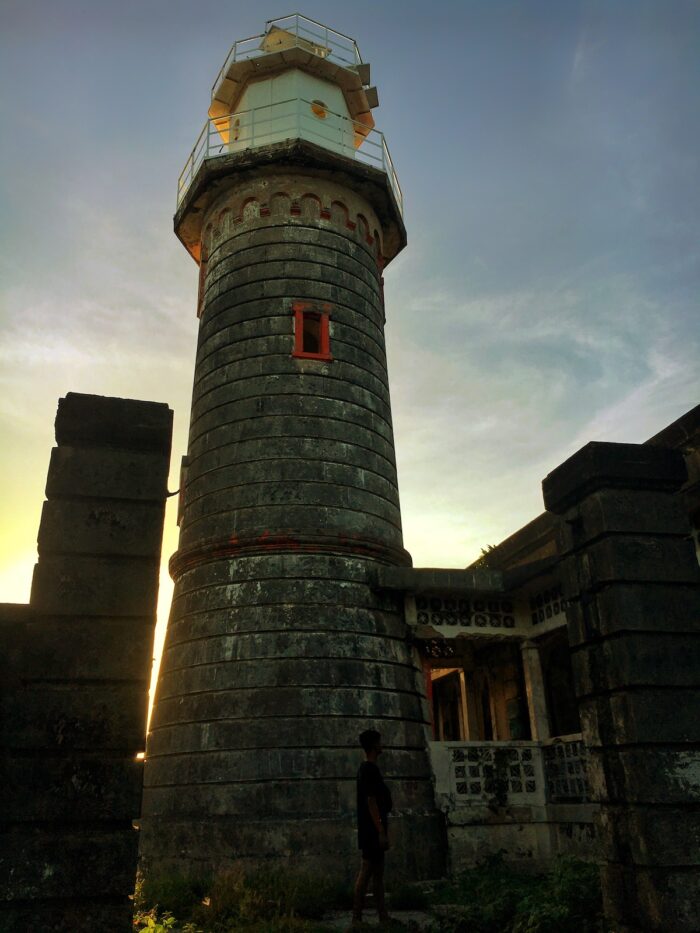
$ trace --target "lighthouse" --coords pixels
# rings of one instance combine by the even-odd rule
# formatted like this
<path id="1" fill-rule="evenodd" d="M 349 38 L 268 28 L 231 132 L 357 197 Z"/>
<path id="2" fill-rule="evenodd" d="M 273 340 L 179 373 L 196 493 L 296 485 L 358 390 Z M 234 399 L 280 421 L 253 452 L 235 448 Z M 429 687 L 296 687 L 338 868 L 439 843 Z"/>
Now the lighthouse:
<path id="1" fill-rule="evenodd" d="M 384 334 L 383 270 L 406 244 L 401 191 L 385 140 L 373 121 L 379 98 L 354 40 L 297 14 L 267 23 L 261 35 L 235 43 L 214 83 L 208 119 L 179 178 L 174 231 L 199 267 L 198 336 L 188 447 L 181 474 L 179 546 L 169 565 L 175 584 L 146 754 L 141 840 L 142 862 L 190 874 L 238 863 L 251 866 L 273 862 L 348 877 L 358 862 L 355 822 L 355 776 L 361 757 L 357 736 L 367 727 L 381 731 L 385 751 L 380 763 L 393 794 L 391 870 L 410 879 L 439 876 L 444 856 L 442 818 L 435 808 L 427 741 L 428 714 L 420 665 L 409 641 L 402 596 L 376 585 L 381 568 L 411 566 L 403 545 Z"/>

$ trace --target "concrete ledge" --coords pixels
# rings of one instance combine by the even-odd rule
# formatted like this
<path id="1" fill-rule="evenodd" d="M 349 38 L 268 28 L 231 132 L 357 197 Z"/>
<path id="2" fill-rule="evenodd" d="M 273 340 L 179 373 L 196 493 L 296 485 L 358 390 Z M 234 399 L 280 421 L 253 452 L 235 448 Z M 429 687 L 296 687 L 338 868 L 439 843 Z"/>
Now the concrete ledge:
<path id="1" fill-rule="evenodd" d="M 408 593 L 453 593 L 457 594 L 488 593 L 504 593 L 503 575 L 497 571 L 482 569 L 459 570 L 449 569 L 398 567 L 383 567 L 378 569 L 372 585 L 377 589 L 404 591 Z"/>
<path id="2" fill-rule="evenodd" d="M 198 260 L 202 221 L 207 208 L 213 199 L 221 194 L 227 179 L 232 178 L 237 182 L 249 175 L 259 177 L 291 168 L 309 172 L 316 177 L 330 177 L 364 197 L 371 203 L 384 229 L 384 251 L 387 262 L 406 246 L 406 233 L 401 213 L 386 173 L 381 170 L 339 154 L 302 139 L 293 139 L 281 142 L 203 160 L 189 188 L 178 208 L 174 220 L 175 232 L 189 253 Z"/>
<path id="3" fill-rule="evenodd" d="M 65 398 L 60 399 L 55 424 L 55 436 L 58 444 L 79 447 L 104 447 L 161 452 L 169 457 L 171 444 L 173 412 L 166 404 L 69 392 Z"/>
<path id="4" fill-rule="evenodd" d="M 599 442 L 590 442 L 548 475 L 542 482 L 543 495 L 546 509 L 551 512 L 561 514 L 590 494 L 604 488 L 635 489 L 675 492 L 682 486 L 688 476 L 683 455 L 680 451 L 643 445 Z"/>

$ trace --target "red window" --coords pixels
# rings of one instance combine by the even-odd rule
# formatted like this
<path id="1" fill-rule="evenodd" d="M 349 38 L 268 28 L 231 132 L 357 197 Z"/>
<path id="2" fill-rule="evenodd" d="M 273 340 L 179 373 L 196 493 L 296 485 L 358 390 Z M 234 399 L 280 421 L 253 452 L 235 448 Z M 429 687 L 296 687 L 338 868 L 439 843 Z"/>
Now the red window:
<path id="1" fill-rule="evenodd" d="M 330 350 L 329 319 L 330 307 L 325 304 L 320 306 L 305 302 L 295 302 L 292 307 L 294 314 L 294 329 L 295 339 L 293 357 L 331 361 L 332 357 Z"/>

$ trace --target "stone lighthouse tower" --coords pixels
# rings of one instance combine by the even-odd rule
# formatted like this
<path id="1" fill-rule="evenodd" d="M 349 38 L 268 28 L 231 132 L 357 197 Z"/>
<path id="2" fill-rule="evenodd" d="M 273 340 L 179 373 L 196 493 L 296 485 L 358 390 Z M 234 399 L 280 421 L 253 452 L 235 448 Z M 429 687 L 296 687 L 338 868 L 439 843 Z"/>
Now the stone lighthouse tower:
<path id="1" fill-rule="evenodd" d="M 444 851 L 440 818 L 434 807 L 421 673 L 411 652 L 401 598 L 376 587 L 378 568 L 411 564 L 403 547 L 385 350 L 382 270 L 405 245 L 401 193 L 383 136 L 373 128 L 377 96 L 354 40 L 296 14 L 267 24 L 263 35 L 235 43 L 214 84 L 209 118 L 180 179 L 174 230 L 200 268 L 198 315 L 200 320 L 188 450 L 183 462 L 179 546 L 170 564 L 175 587 L 146 758 L 141 851 L 144 862 L 184 871 L 210 869 L 232 861 L 286 860 L 340 875 L 356 867 L 355 774 L 360 758 L 357 735 L 370 726 L 381 731 L 386 749 L 381 764 L 394 795 L 392 867 L 407 878 L 438 876 Z"/>

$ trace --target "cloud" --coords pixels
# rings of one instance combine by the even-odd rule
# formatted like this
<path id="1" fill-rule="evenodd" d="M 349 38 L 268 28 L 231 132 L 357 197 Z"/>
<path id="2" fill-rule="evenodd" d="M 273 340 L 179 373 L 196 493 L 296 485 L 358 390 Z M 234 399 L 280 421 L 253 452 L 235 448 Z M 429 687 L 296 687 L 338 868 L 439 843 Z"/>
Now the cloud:
<path id="1" fill-rule="evenodd" d="M 542 511 L 540 480 L 575 450 L 594 439 L 641 442 L 695 404 L 700 384 L 693 361 L 698 354 L 698 334 L 684 332 L 682 317 L 632 275 L 609 271 L 605 260 L 540 281 L 539 287 L 471 295 L 422 279 L 420 261 L 387 285 L 390 374 L 406 544 L 418 564 L 464 566 L 485 544 L 498 542 Z"/>

